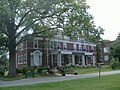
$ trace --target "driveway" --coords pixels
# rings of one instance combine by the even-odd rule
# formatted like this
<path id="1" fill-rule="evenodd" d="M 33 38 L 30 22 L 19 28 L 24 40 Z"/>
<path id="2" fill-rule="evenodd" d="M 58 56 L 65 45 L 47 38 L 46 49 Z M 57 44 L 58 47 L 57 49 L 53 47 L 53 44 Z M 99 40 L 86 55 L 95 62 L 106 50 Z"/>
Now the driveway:
<path id="1" fill-rule="evenodd" d="M 40 83 L 55 82 L 67 80 L 72 80 L 82 78 L 86 78 L 95 77 L 99 76 L 99 73 L 94 73 L 92 74 L 87 74 L 77 75 L 65 76 L 61 77 L 47 78 L 30 78 L 18 80 L 12 81 L 0 81 L 0 87 L 4 87 L 15 86 L 27 85 Z M 116 70 L 118 71 L 103 72 L 101 72 L 101 76 L 111 75 L 114 74 L 120 74 L 120 70 Z"/>

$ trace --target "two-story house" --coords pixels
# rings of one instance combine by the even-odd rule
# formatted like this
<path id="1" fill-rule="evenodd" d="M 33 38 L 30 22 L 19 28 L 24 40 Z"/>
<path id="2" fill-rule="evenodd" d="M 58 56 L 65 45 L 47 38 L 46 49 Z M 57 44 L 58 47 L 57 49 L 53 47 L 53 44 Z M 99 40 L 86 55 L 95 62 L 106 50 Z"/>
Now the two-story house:
<path id="1" fill-rule="evenodd" d="M 80 65 L 84 66 L 89 65 L 95 65 L 96 62 L 97 64 L 96 55 L 96 46 L 95 44 L 83 41 L 73 41 L 69 40 L 51 39 L 45 39 L 38 37 L 36 37 L 30 40 L 27 40 L 22 43 L 18 46 L 16 56 L 17 56 L 16 59 L 17 66 L 15 67 L 22 66 L 41 66 L 54 67 L 58 66 L 73 65 Z"/>

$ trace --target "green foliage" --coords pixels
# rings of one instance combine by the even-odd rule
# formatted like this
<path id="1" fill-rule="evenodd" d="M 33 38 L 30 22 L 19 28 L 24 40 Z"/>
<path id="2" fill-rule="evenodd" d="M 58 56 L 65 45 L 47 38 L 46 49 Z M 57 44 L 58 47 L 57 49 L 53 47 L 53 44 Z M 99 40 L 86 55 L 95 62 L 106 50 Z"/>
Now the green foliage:
<path id="1" fill-rule="evenodd" d="M 120 62 L 119 62 L 117 58 L 117 60 L 113 58 L 112 59 L 110 62 L 110 67 L 113 69 L 120 69 Z"/>
<path id="2" fill-rule="evenodd" d="M 4 76 L 4 71 L 0 71 L 0 76 Z"/>
<path id="3" fill-rule="evenodd" d="M 119 63 L 120 61 L 120 40 L 119 39 L 115 41 L 114 42 L 111 46 L 110 48 L 111 54 L 112 57 L 116 59 L 118 59 Z"/>
<path id="4" fill-rule="evenodd" d="M 42 70 L 44 73 L 44 69 L 46 72 L 47 68 L 46 67 L 40 66 L 38 68 L 37 66 L 37 71 L 38 73 L 42 73 Z"/>
<path id="5" fill-rule="evenodd" d="M 5 71 L 6 70 L 2 67 L 0 67 L 0 76 L 3 76 Z"/>
<path id="6" fill-rule="evenodd" d="M 46 71 L 50 74 L 54 74 L 54 71 L 50 70 Z"/>
<path id="7" fill-rule="evenodd" d="M 101 50 L 99 46 L 97 44 L 96 48 L 97 56 L 98 63 L 100 63 L 102 58 L 101 55 Z"/>

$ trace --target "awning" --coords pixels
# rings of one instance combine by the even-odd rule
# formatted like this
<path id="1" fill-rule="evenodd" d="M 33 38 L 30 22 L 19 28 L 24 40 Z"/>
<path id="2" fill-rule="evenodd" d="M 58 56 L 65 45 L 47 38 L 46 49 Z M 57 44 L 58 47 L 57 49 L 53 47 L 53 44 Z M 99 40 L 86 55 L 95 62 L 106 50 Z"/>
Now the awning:
<path id="1" fill-rule="evenodd" d="M 84 52 L 72 52 L 73 55 L 84 55 Z"/>

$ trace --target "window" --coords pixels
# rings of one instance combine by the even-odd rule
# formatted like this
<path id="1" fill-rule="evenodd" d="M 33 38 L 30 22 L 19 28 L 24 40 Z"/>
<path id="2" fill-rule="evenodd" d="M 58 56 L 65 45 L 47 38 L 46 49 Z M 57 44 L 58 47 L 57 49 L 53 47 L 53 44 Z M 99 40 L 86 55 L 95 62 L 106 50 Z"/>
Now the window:
<path id="1" fill-rule="evenodd" d="M 84 51 L 87 51 L 87 47 L 85 46 L 83 47 Z"/>
<path id="2" fill-rule="evenodd" d="M 21 55 L 21 63 L 22 65 L 24 61 L 23 56 L 24 55 Z"/>
<path id="3" fill-rule="evenodd" d="M 91 51 L 94 52 L 94 46 L 91 46 Z"/>
<path id="4" fill-rule="evenodd" d="M 105 56 L 104 57 L 105 61 L 108 61 L 109 60 L 109 56 L 107 55 Z"/>
<path id="5" fill-rule="evenodd" d="M 57 49 L 60 49 L 61 47 L 61 46 L 60 42 L 57 42 Z"/>
<path id="6" fill-rule="evenodd" d="M 64 55 L 62 53 L 61 58 L 61 63 L 64 63 Z"/>
<path id="7" fill-rule="evenodd" d="M 18 64 L 22 63 L 21 62 L 21 59 L 19 55 L 18 57 Z"/>
<path id="8" fill-rule="evenodd" d="M 54 55 L 54 62 L 57 63 L 57 55 Z"/>
<path id="9" fill-rule="evenodd" d="M 73 46 L 74 51 L 75 50 L 77 50 L 77 45 L 75 43 Z"/>
<path id="10" fill-rule="evenodd" d="M 27 61 L 27 55 L 25 53 L 24 58 L 24 63 L 28 62 Z"/>
<path id="11" fill-rule="evenodd" d="M 79 44 L 79 50 L 82 51 L 82 45 Z"/>
<path id="12" fill-rule="evenodd" d="M 33 46 L 34 48 L 38 48 L 38 40 L 34 40 Z"/>
<path id="13" fill-rule="evenodd" d="M 54 42 L 49 42 L 49 48 L 52 49 L 54 48 Z"/>
<path id="14" fill-rule="evenodd" d="M 66 50 L 67 50 L 67 43 L 63 42 L 63 49 Z"/>
<path id="15" fill-rule="evenodd" d="M 109 47 L 105 47 L 104 50 L 105 53 L 109 52 Z"/>
<path id="16" fill-rule="evenodd" d="M 20 49 L 23 50 L 23 46 L 24 46 L 22 42 L 20 45 Z"/>
<path id="17" fill-rule="evenodd" d="M 61 47 L 60 42 L 55 42 L 54 45 L 55 50 L 56 49 L 60 49 Z"/>

